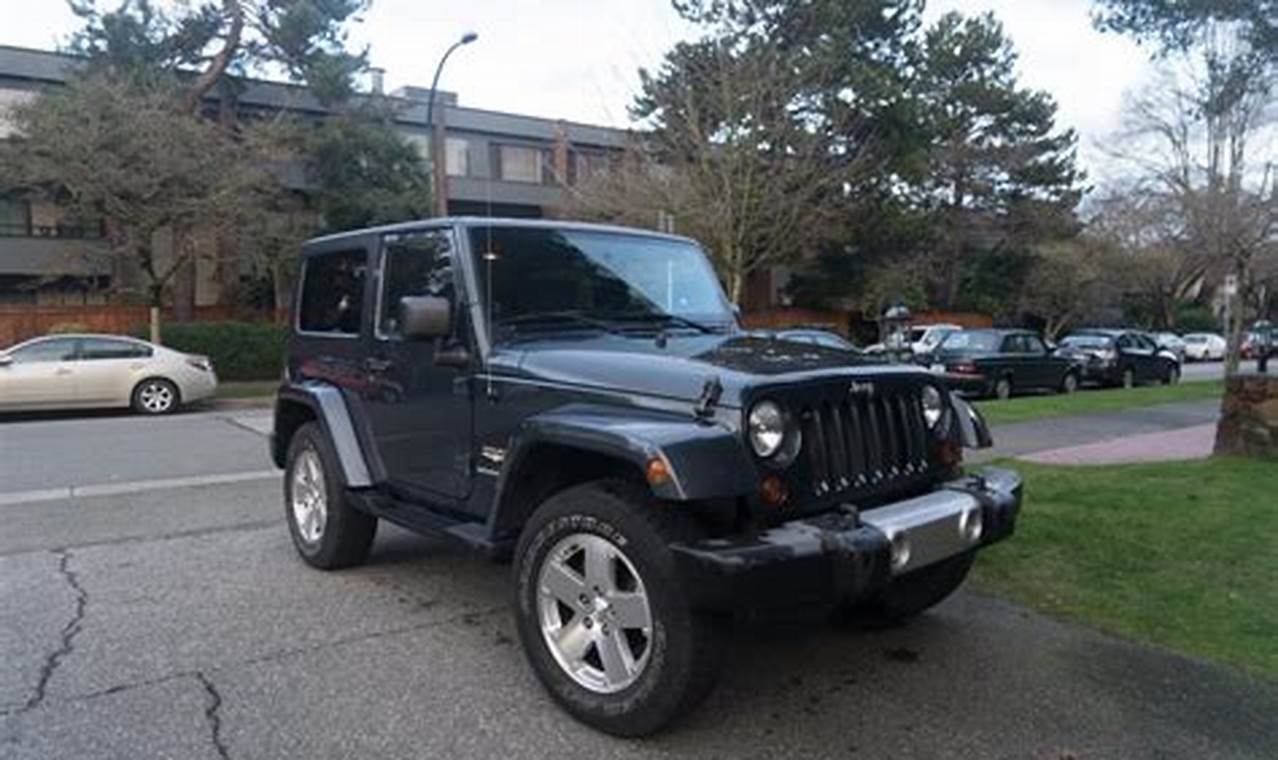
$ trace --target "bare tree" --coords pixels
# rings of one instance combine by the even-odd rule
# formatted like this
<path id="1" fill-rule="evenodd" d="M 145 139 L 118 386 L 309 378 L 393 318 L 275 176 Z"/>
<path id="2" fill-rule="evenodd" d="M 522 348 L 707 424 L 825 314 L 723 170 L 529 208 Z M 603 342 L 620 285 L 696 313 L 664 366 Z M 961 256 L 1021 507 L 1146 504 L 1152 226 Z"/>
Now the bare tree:
<path id="1" fill-rule="evenodd" d="M 1034 260 L 1023 287 L 1021 309 L 1044 320 L 1044 334 L 1053 341 L 1078 321 L 1097 313 L 1115 300 L 1116 292 L 1113 275 L 1114 248 L 1105 241 L 1088 236 L 1046 243 L 1038 246 L 1034 253 Z"/>
<path id="2" fill-rule="evenodd" d="M 1270 253 L 1278 236 L 1278 191 L 1273 162 L 1255 166 L 1250 151 L 1259 135 L 1272 123 L 1276 102 L 1270 79 L 1274 70 L 1271 59 L 1255 55 L 1241 27 L 1225 22 L 1208 20 L 1199 27 L 1197 42 L 1176 59 L 1162 62 L 1159 79 L 1130 101 L 1125 127 L 1113 154 L 1134 169 L 1150 201 L 1172 211 L 1178 227 L 1174 236 L 1200 275 L 1213 271 L 1238 278 L 1243 303 L 1256 302 L 1257 261 Z M 1226 370 L 1230 375 L 1237 371 L 1241 336 L 1248 316 L 1242 308 L 1231 309 L 1227 330 L 1229 346 Z"/>

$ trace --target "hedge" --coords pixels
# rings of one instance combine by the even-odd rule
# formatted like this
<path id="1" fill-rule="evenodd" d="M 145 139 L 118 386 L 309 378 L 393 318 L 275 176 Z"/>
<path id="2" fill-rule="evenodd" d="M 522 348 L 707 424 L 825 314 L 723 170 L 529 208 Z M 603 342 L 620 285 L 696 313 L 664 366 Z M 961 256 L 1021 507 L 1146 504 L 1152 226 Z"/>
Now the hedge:
<path id="1" fill-rule="evenodd" d="M 161 325 L 162 344 L 174 350 L 209 356 L 220 380 L 266 380 L 278 378 L 282 370 L 285 353 L 285 341 L 288 331 L 286 326 L 270 323 L 222 322 L 175 323 L 168 322 Z M 146 338 L 146 329 L 136 333 L 139 337 Z"/>

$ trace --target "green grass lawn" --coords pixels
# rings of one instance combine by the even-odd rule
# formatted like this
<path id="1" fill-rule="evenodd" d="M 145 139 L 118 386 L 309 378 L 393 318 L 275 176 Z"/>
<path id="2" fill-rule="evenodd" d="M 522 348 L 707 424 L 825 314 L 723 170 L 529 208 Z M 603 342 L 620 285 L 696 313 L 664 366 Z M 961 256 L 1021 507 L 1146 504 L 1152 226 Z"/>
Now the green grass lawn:
<path id="1" fill-rule="evenodd" d="M 221 399 L 241 399 L 273 396 L 281 383 L 277 379 L 262 381 L 232 381 L 220 382 L 218 386 L 216 396 Z"/>
<path id="2" fill-rule="evenodd" d="M 1021 397 L 1004 400 L 977 401 L 977 406 L 990 424 L 999 424 L 1086 413 L 1100 413 L 1130 408 L 1175 402 L 1219 398 L 1223 392 L 1223 381 L 1207 381 L 1185 382 L 1170 386 L 1144 386 L 1128 389 L 1085 389 L 1071 395 L 1046 395 Z"/>
<path id="3" fill-rule="evenodd" d="M 1205 461 L 1095 467 L 1067 467 L 1015 464 L 1026 478 L 1027 499 L 1015 536 L 985 552 L 975 568 L 975 583 L 980 587 L 1045 612 L 1077 620 L 1114 633 L 1278 677 L 1278 467 L 1271 462 L 1218 457 Z"/>

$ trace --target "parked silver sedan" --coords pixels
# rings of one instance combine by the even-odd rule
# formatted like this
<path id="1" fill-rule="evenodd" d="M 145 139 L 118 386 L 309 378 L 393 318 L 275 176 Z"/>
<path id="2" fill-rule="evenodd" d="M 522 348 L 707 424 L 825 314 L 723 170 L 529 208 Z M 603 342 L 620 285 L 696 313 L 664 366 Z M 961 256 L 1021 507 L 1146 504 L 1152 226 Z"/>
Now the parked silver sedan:
<path id="1" fill-rule="evenodd" d="M 30 340 L 0 352 L 0 411 L 37 410 L 69 408 L 130 407 L 139 413 L 154 415 L 171 413 L 181 405 L 211 397 L 218 383 L 208 357 L 187 354 L 128 337 L 108 335 L 48 335 Z"/>

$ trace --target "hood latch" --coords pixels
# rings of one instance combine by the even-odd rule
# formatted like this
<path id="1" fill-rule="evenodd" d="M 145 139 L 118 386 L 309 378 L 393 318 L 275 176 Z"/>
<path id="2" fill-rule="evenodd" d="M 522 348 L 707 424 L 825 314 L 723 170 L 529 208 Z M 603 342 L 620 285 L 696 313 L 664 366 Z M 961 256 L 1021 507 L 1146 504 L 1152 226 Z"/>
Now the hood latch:
<path id="1" fill-rule="evenodd" d="M 694 413 L 699 418 L 706 418 L 711 416 L 723 392 L 723 387 L 717 376 L 710 376 L 705 381 L 700 395 L 694 407 Z"/>

